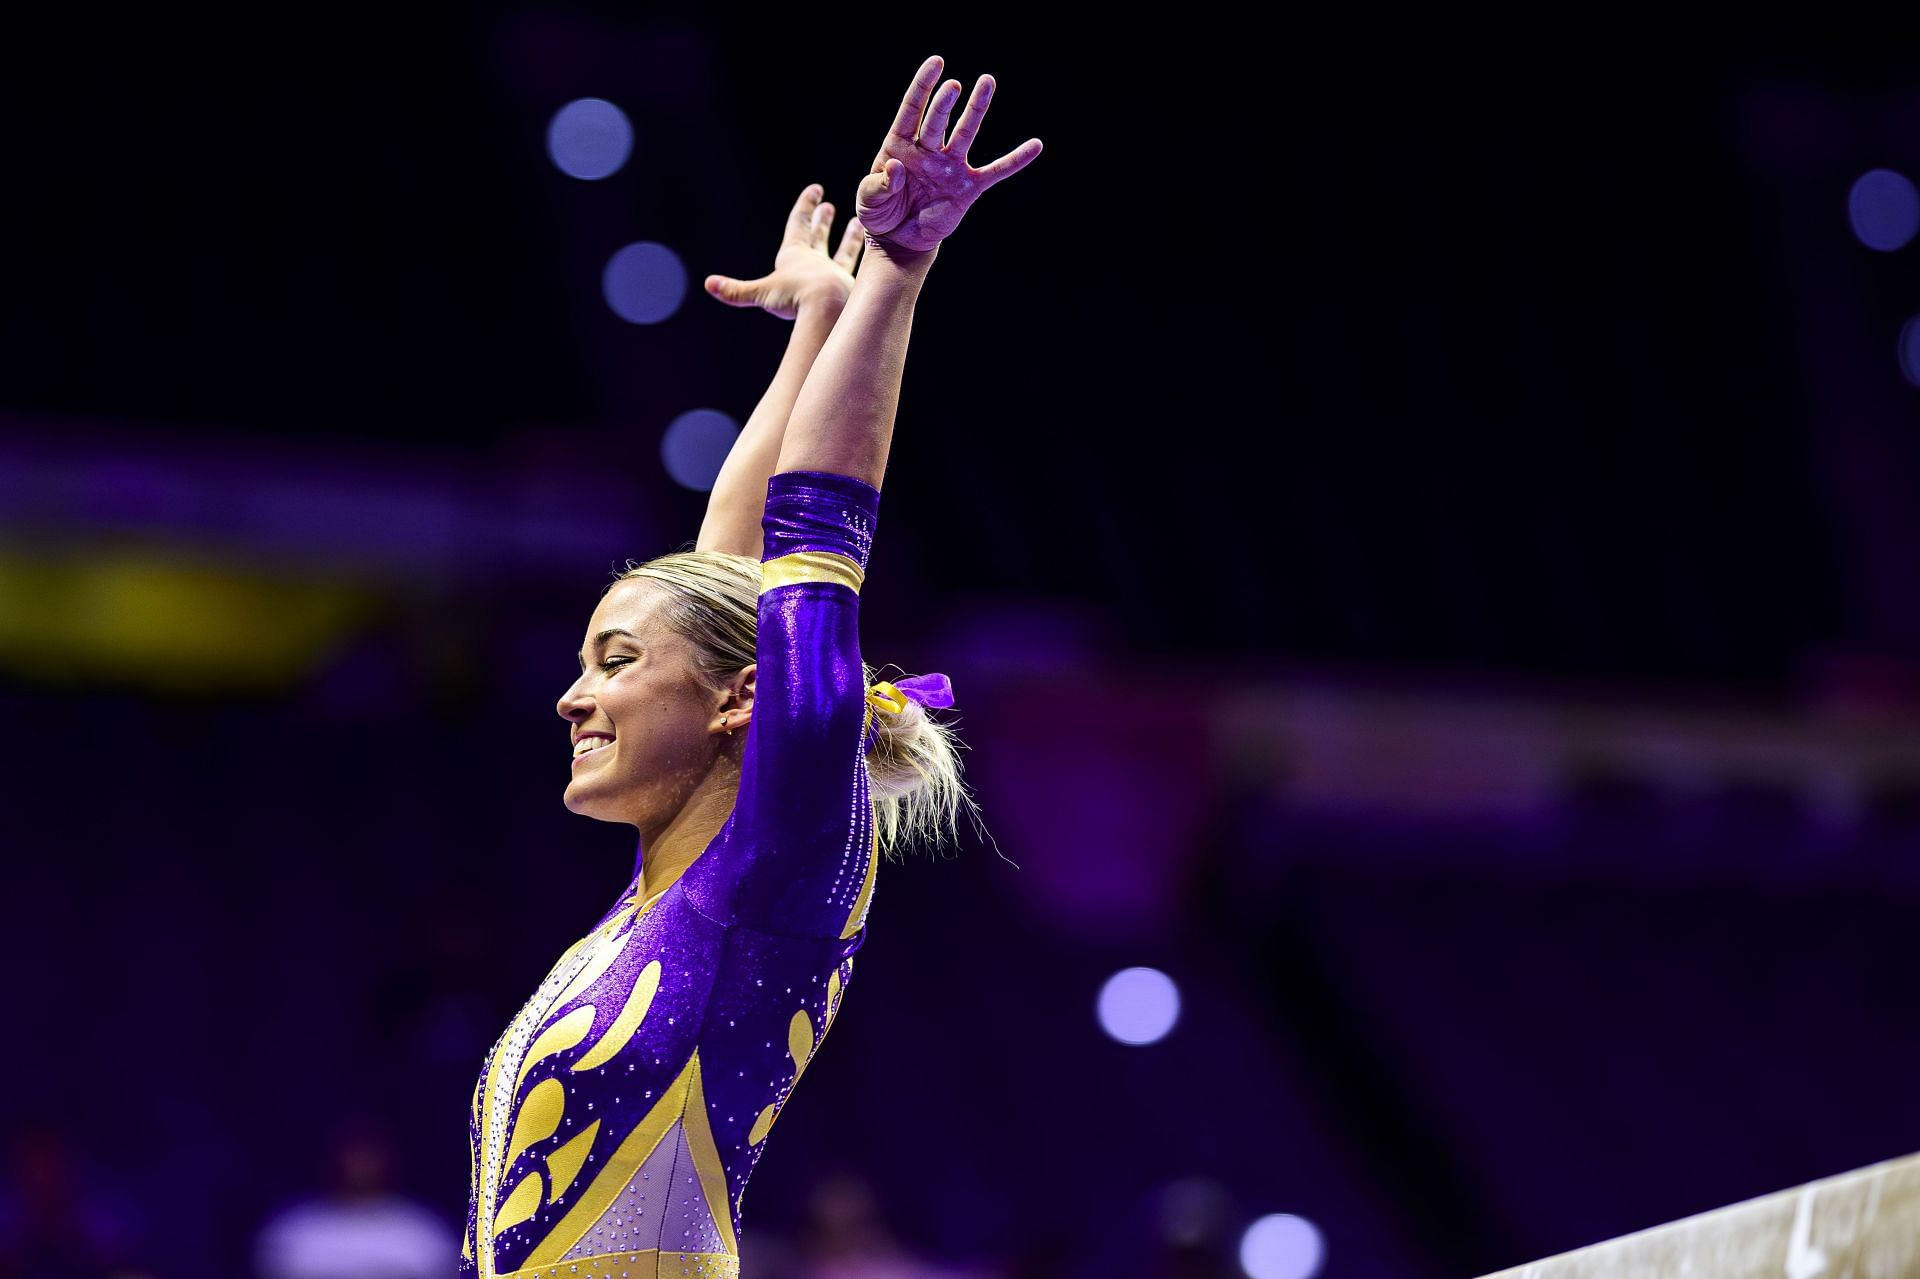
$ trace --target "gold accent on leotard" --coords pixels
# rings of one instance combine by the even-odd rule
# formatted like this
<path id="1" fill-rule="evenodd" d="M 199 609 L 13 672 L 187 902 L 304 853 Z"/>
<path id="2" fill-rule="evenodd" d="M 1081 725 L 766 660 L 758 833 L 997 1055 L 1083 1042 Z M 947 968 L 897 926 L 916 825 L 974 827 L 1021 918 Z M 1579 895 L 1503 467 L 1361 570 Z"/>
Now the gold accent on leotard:
<path id="1" fill-rule="evenodd" d="M 621 1142 L 598 1173 L 545 1238 L 530 1251 L 523 1271 L 555 1266 L 576 1245 L 626 1187 L 667 1132 L 679 1121 L 684 1112 L 692 1073 L 697 1067 L 697 1049 L 676 1079 L 662 1093 L 654 1105 Z"/>
<path id="2" fill-rule="evenodd" d="M 812 1019 L 803 1007 L 796 1011 L 789 1023 L 788 1034 L 788 1051 L 796 1064 L 795 1085 L 813 1053 L 814 1041 Z"/>
<path id="3" fill-rule="evenodd" d="M 800 551 L 763 561 L 760 593 L 793 584 L 816 582 L 842 584 L 858 594 L 864 579 L 864 570 L 850 557 L 831 551 Z"/>
<path id="4" fill-rule="evenodd" d="M 778 1108 L 777 1104 L 767 1104 L 758 1116 L 747 1137 L 747 1141 L 750 1146 L 759 1144 L 768 1135 Z"/>
<path id="5" fill-rule="evenodd" d="M 540 1204 L 540 1177 L 538 1173 L 532 1173 L 521 1180 L 503 1203 L 496 1217 L 493 1232 L 496 1239 L 507 1230 L 532 1218 Z"/>
<path id="6" fill-rule="evenodd" d="M 550 1187 L 548 1197 L 548 1204 L 556 1202 L 563 1190 L 570 1186 L 585 1161 L 602 1121 L 596 1119 L 582 1132 L 547 1156 Z"/>
<path id="7" fill-rule="evenodd" d="M 575 1258 L 567 1262 L 566 1279 L 620 1279 L 624 1276 L 639 1279 L 660 1274 L 684 1274 L 702 1279 L 739 1279 L 739 1257 L 725 1253 L 667 1250 L 649 1248 Z M 494 1279 L 556 1279 L 554 1263 L 545 1263 L 498 1274 Z"/>
<path id="8" fill-rule="evenodd" d="M 595 1017 L 595 1008 L 591 1005 L 582 1005 L 546 1027 L 530 1046 L 515 1080 L 514 1091 L 518 1092 L 528 1074 L 535 1065 L 546 1058 L 574 1047 L 582 1041 L 590 1029 Z"/>
<path id="9" fill-rule="evenodd" d="M 696 1068 L 691 1075 L 688 1104 L 683 1129 L 707 1207 L 724 1246 L 729 1254 L 738 1254 L 738 1247 L 733 1228 L 726 1174 L 710 1125 L 700 1071 Z"/>
<path id="10" fill-rule="evenodd" d="M 509 1171 L 518 1155 L 534 1143 L 544 1140 L 558 1130 L 564 1112 L 565 1090 L 557 1079 L 548 1078 L 535 1085 L 521 1103 L 512 1129 L 501 1172 Z"/>
<path id="11" fill-rule="evenodd" d="M 795 1073 L 786 1090 L 786 1096 L 790 1097 L 814 1049 L 812 1021 L 803 1007 L 796 1011 L 790 1020 L 788 1030 L 788 1052 L 795 1065 Z M 784 1103 L 784 1098 L 766 1106 L 757 1118 L 748 1135 L 748 1145 L 754 1145 L 765 1139 L 779 1110 Z"/>
<path id="12" fill-rule="evenodd" d="M 656 959 L 649 962 L 640 973 L 619 1015 L 599 1040 L 571 1069 L 576 1072 L 594 1069 L 612 1059 L 624 1047 L 639 1028 L 659 988 L 662 968 L 660 960 Z"/>

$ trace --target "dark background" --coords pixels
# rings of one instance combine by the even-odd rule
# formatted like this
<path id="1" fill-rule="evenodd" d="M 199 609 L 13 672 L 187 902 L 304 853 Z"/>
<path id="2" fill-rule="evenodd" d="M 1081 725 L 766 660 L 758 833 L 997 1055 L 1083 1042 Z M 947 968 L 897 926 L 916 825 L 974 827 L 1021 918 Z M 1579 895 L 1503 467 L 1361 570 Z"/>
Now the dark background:
<path id="1" fill-rule="evenodd" d="M 890 24 L 851 12 L 763 20 L 601 5 L 22 26 L 0 53 L 0 710 L 12 1024 L 0 1111 L 15 1152 L 2 1227 L 49 1158 L 142 1274 L 245 1275 L 260 1221 L 323 1182 L 328 1137 L 354 1116 L 389 1133 L 406 1193 L 455 1224 L 466 1206 L 466 1104 L 484 1051 L 557 954 L 608 906 L 632 872 L 632 833 L 566 814 L 557 698 L 608 570 L 692 539 L 705 501 L 666 476 L 659 431 L 693 406 L 747 417 L 778 360 L 787 326 L 704 297 L 702 275 L 764 273 L 796 192 L 818 180 L 843 212 L 918 61 L 1000 84 L 975 160 L 1042 137 L 1042 157 L 984 198 L 940 255 L 918 313 L 864 610 L 868 660 L 951 674 L 991 843 L 885 866 L 859 991 L 745 1199 L 747 1274 L 759 1239 L 805 1238 L 810 1191 L 833 1168 L 867 1179 L 907 1248 L 995 1274 L 1229 1274 L 1240 1230 L 1267 1212 L 1315 1221 L 1331 1275 L 1481 1273 L 1920 1148 L 1911 914 L 1920 890 L 1920 392 L 1903 380 L 1895 344 L 1920 302 L 1919 251 L 1873 252 L 1849 231 L 1847 190 L 1870 167 L 1920 173 L 1920 77 L 1870 40 L 1743 44 L 1616 33 L 1514 54 L 1499 32 L 1356 23 L 1265 42 L 1223 20 L 1036 33 L 1011 20 Z M 638 135 L 626 167 L 598 183 L 559 173 L 543 145 L 552 112 L 583 95 L 619 103 Z M 1090 1012 L 1104 977 L 1135 963 L 1166 969 L 1186 1001 L 1172 1036 L 1142 1049 L 1106 1040 Z M 627 325 L 599 296 L 606 257 L 639 238 L 673 246 L 693 285 L 668 322 Z"/>

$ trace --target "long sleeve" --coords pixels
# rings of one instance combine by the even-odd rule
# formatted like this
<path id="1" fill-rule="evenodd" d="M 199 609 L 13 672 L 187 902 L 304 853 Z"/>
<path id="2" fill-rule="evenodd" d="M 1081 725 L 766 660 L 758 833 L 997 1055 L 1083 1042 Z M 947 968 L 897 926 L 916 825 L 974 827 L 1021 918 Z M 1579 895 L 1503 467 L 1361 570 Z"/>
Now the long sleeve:
<path id="1" fill-rule="evenodd" d="M 870 715 L 858 635 L 858 609 L 880 492 L 858 478 L 818 471 L 787 471 L 770 477 L 763 526 L 762 584 L 757 609 L 755 698 L 743 751 L 742 776 L 733 814 L 720 834 L 686 874 L 690 899 L 701 912 L 722 923 L 788 936 L 845 939 L 859 933 L 871 897 L 875 831 L 863 748 Z"/>

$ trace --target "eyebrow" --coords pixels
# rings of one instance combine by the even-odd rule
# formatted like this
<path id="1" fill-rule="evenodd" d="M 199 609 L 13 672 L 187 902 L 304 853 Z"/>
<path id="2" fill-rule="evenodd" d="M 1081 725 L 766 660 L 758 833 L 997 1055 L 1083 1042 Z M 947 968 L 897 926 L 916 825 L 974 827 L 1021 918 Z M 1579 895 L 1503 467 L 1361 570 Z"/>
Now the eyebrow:
<path id="1" fill-rule="evenodd" d="M 591 646 L 596 647 L 602 646 L 609 640 L 615 637 L 624 637 L 637 640 L 638 636 L 632 632 L 625 629 L 616 627 L 601 631 L 593 638 Z M 580 667 L 584 671 L 586 663 L 583 654 L 576 654 Z"/>

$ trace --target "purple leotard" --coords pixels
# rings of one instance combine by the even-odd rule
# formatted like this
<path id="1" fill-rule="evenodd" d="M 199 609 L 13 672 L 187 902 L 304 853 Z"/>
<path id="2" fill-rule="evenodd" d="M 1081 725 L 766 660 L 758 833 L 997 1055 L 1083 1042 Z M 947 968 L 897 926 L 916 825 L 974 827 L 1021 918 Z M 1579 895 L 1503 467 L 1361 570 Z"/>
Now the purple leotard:
<path id="1" fill-rule="evenodd" d="M 563 955 L 487 1056 L 471 1112 L 472 1190 L 460 1271 L 462 1277 L 738 1276 L 741 1195 L 773 1123 L 837 1014 L 864 932 L 879 857 L 863 744 L 872 714 L 857 638 L 858 600 L 879 500 L 876 488 L 850 476 L 799 470 L 769 479 L 758 617 L 756 693 L 734 811 L 715 839 L 675 882 L 641 902 L 639 866 L 622 900 Z"/>

